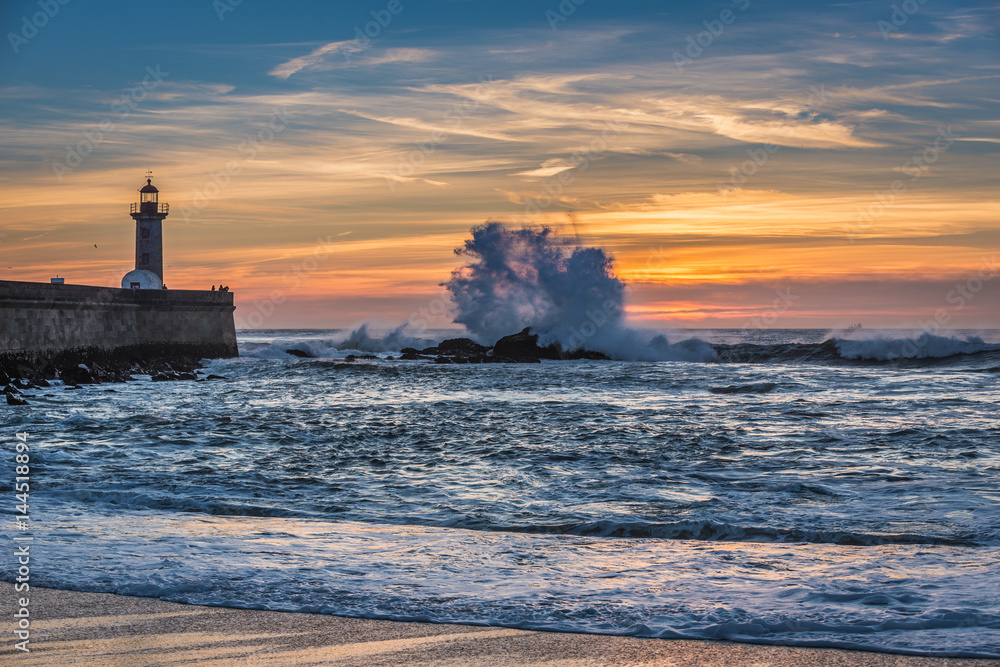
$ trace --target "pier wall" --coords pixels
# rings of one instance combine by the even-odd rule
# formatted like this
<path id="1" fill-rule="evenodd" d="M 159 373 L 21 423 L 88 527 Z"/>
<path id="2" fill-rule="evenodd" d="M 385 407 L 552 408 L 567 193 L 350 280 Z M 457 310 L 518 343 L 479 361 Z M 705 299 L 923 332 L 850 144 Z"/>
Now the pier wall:
<path id="1" fill-rule="evenodd" d="M 233 293 L 197 290 L 137 290 L 79 285 L 0 281 L 0 369 L 9 372 L 28 366 L 35 368 L 72 362 L 113 364 L 117 366 L 178 358 L 214 358 L 238 356 L 235 330 Z"/>

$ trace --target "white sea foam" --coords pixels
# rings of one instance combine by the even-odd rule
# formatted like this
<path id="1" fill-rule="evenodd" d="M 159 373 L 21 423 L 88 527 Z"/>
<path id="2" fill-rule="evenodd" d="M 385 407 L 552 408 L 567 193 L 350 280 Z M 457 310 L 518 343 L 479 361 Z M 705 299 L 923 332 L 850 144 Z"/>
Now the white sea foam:
<path id="1" fill-rule="evenodd" d="M 369 334 L 369 325 L 363 324 L 351 331 L 347 338 L 336 343 L 336 348 L 341 351 L 357 351 L 369 353 L 392 352 L 397 352 L 405 347 L 422 348 L 434 345 L 436 341 L 426 338 L 419 338 L 411 335 L 406 332 L 408 324 L 404 323 L 381 336 Z"/>
<path id="2" fill-rule="evenodd" d="M 419 349 L 435 345 L 435 340 L 427 337 L 411 335 L 407 330 L 407 323 L 388 331 L 374 332 L 367 323 L 363 323 L 344 334 L 323 337 L 309 336 L 276 336 L 269 340 L 240 342 L 240 357 L 279 360 L 286 360 L 294 356 L 303 356 L 320 359 L 341 359 L 352 354 L 373 354 L 385 356 L 407 347 L 413 347 Z M 296 351 L 304 354 L 295 355 Z"/>
<path id="3" fill-rule="evenodd" d="M 419 349 L 433 346 L 446 337 L 456 337 L 463 332 L 457 331 L 437 334 L 435 338 L 413 336 L 408 332 L 406 323 L 387 332 L 373 333 L 365 323 L 344 335 L 336 337 L 277 338 L 268 342 L 244 342 L 240 344 L 241 357 L 276 360 L 299 356 L 323 359 L 341 359 L 352 354 L 373 354 L 383 357 L 391 355 L 407 347 Z M 674 332 L 674 342 L 664 334 L 609 324 L 593 331 L 591 337 L 572 339 L 568 345 L 552 331 L 540 333 L 538 342 L 542 347 L 557 343 L 569 350 L 586 349 L 604 353 L 612 359 L 627 361 L 675 361 L 708 363 L 722 360 L 716 346 L 700 338 L 681 338 L 681 332 Z M 868 333 L 865 337 L 830 337 L 839 358 L 853 360 L 888 361 L 906 359 L 942 358 L 986 352 L 1000 352 L 1000 343 L 991 343 L 976 335 L 937 335 L 925 333 L 908 336 L 884 331 Z M 728 344 L 730 348 L 738 348 L 758 362 L 774 357 L 793 358 L 799 347 L 803 356 L 812 356 L 815 343 L 786 342 L 779 345 L 761 346 L 743 342 Z"/>
<path id="4" fill-rule="evenodd" d="M 44 512 L 39 521 L 47 548 L 38 555 L 39 585 L 147 596 L 188 603 L 404 620 L 485 624 L 521 628 L 669 638 L 723 639 L 759 643 L 863 649 L 922 655 L 1000 657 L 1000 619 L 997 584 L 991 564 L 1000 554 L 993 548 L 971 563 L 967 549 L 947 546 L 882 545 L 876 549 L 817 544 L 761 544 L 749 549 L 722 543 L 487 533 L 442 528 L 341 523 L 290 518 L 165 516 L 121 510 L 111 515 L 89 509 L 64 519 Z M 3 565 L 5 579 L 14 576 L 9 566 Z"/>
<path id="5" fill-rule="evenodd" d="M 1000 344 L 987 343 L 979 336 L 944 336 L 924 332 L 918 336 L 894 338 L 880 332 L 871 337 L 855 338 L 833 338 L 840 355 L 847 359 L 866 359 L 886 361 L 904 359 L 942 358 L 958 355 L 1000 350 Z"/>

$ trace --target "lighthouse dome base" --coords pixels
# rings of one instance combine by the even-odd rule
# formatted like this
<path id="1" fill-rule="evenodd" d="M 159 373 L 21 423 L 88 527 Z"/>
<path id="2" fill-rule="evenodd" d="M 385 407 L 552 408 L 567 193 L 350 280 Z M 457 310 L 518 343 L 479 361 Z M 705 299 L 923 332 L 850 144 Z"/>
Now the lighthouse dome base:
<path id="1" fill-rule="evenodd" d="M 129 272 L 122 278 L 121 287 L 124 289 L 163 289 L 163 285 L 162 281 L 158 275 L 148 270 L 137 269 Z"/>

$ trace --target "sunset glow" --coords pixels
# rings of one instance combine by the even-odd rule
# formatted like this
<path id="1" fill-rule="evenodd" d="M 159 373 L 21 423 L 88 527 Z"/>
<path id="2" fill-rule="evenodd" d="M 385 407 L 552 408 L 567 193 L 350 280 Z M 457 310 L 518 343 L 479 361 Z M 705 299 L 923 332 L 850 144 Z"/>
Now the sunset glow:
<path id="1" fill-rule="evenodd" d="M 892 10 L 884 3 L 749 6 L 695 58 L 675 58 L 720 10 L 685 6 L 654 13 L 588 3 L 553 27 L 540 4 L 461 3 L 445 6 L 408 4 L 371 40 L 354 38 L 373 10 L 364 3 L 311 4 L 278 16 L 246 2 L 219 17 L 208 1 L 162 7 L 111 2 L 101 17 L 71 2 L 32 39 L 2 51 L 1 278 L 45 282 L 57 274 L 76 284 L 115 285 L 132 261 L 132 224 L 127 211 L 148 168 L 171 210 L 165 224 L 165 282 L 172 288 L 200 289 L 225 282 L 237 296 L 237 317 L 272 299 L 266 327 L 342 327 L 369 321 L 394 326 L 445 293 L 440 285 L 462 261 L 453 254 L 473 226 L 491 220 L 553 227 L 562 234 L 609 250 L 629 288 L 628 318 L 645 326 L 739 326 L 769 307 L 776 289 L 799 295 L 775 326 L 834 327 L 860 319 L 873 326 L 913 326 L 947 304 L 949 290 L 986 269 L 995 273 L 1000 237 L 995 175 L 1000 139 L 996 10 L 928 3 L 887 37 L 877 26 Z M 986 281 L 974 299 L 952 313 L 955 327 L 999 326 L 1000 280 Z M 5 31 L 15 30 L 32 3 L 14 2 L 0 12 Z"/>

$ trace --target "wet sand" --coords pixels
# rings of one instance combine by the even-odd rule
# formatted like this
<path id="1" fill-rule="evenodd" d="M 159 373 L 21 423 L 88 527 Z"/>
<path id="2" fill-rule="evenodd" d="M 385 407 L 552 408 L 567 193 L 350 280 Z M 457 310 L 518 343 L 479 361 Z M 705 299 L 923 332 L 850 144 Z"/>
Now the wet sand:
<path id="1" fill-rule="evenodd" d="M 0 663 L 14 665 L 92 665 L 134 667 L 152 665 L 281 665 L 418 666 L 422 665 L 465 666 L 555 665 L 565 667 L 632 665 L 756 667 L 804 665 L 847 667 L 977 667 L 1000 664 L 1000 660 L 980 660 L 925 658 L 843 650 L 776 647 L 710 641 L 664 640 L 526 631 L 491 627 L 400 622 L 176 604 L 155 599 L 32 588 L 30 609 L 32 614 L 30 654 L 15 649 L 16 637 L 8 631 L 0 651 Z M 0 603 L 9 629 L 15 606 L 13 585 L 0 582 Z"/>

